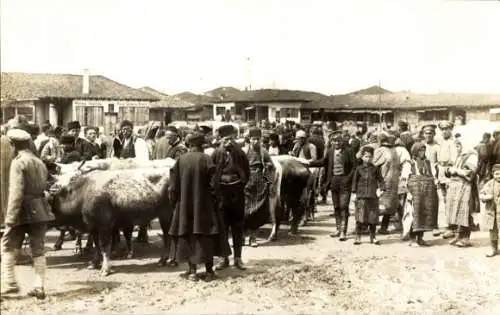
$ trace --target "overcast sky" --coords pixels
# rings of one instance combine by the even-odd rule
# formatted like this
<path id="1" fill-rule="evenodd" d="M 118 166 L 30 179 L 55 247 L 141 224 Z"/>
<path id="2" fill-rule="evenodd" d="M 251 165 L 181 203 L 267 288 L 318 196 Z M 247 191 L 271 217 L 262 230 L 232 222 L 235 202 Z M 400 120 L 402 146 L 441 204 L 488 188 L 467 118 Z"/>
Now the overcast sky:
<path id="1" fill-rule="evenodd" d="M 242 88 L 250 82 L 253 88 L 281 88 L 310 90 L 329 94 L 344 93 L 378 84 L 391 90 L 411 90 L 417 92 L 500 92 L 500 1 L 454 1 L 298 0 L 144 0 L 140 1 L 82 0 L 32 0 L 1 0 L 1 71 L 68 73 L 80 74 L 85 67 L 93 74 L 101 74 L 117 81 L 134 87 L 149 86 L 170 94 L 188 90 L 198 93 L 220 86 L 231 86 Z"/>

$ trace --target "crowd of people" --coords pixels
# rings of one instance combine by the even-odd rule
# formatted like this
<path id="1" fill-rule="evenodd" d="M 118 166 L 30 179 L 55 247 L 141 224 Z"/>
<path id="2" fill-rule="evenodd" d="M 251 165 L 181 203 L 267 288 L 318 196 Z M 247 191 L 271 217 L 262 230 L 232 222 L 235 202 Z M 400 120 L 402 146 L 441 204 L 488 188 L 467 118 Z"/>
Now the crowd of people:
<path id="1" fill-rule="evenodd" d="M 388 234 L 391 218 L 396 217 L 396 227 L 411 246 L 420 247 L 429 245 L 423 238 L 426 231 L 450 240 L 450 244 L 460 247 L 471 247 L 470 236 L 476 226 L 472 214 L 479 212 L 480 200 L 486 204 L 486 227 L 490 232 L 491 246 L 488 257 L 498 254 L 498 234 L 500 191 L 500 129 L 485 135 L 476 148 L 467 148 L 453 133 L 454 124 L 448 121 L 427 125 L 412 133 L 407 122 L 401 120 L 395 128 L 388 128 L 381 132 L 368 132 L 367 125 L 361 124 L 353 134 L 335 122 L 301 125 L 292 122 L 258 127 L 254 124 L 237 140 L 236 129 L 230 125 L 224 125 L 215 132 L 201 128 L 187 131 L 151 122 L 141 134 L 135 134 L 133 123 L 123 120 L 113 135 L 105 135 L 98 127 L 85 127 L 82 137 L 80 122 L 74 121 L 63 128 L 44 123 L 40 128 L 18 115 L 2 128 L 1 146 L 2 174 L 2 211 L 5 227 L 2 239 L 2 270 L 7 272 L 5 292 L 17 292 L 13 271 L 15 255 L 21 247 L 25 234 L 30 236 L 36 279 L 32 296 L 44 298 L 43 281 L 46 265 L 43 250 L 43 239 L 47 225 L 51 218 L 47 203 L 43 201 L 43 190 L 48 171 L 42 170 L 48 165 L 106 158 L 149 160 L 171 158 L 176 160 L 169 182 L 169 194 L 174 210 L 169 234 L 173 240 L 168 265 L 188 262 L 189 269 L 184 276 L 192 280 L 198 280 L 197 264 L 205 264 L 207 280 L 215 278 L 214 269 L 221 270 L 230 266 L 229 230 L 232 237 L 233 265 L 240 270 L 246 270 L 242 257 L 245 230 L 259 227 L 266 218 L 258 214 L 265 205 L 265 200 L 276 191 L 271 179 L 274 169 L 272 155 L 292 155 L 317 174 L 318 202 L 325 202 L 329 191 L 332 197 L 335 229 L 330 236 L 345 242 L 348 238 L 349 206 L 352 199 L 355 204 L 355 245 L 361 244 L 363 233 L 368 230 L 371 243 L 378 245 L 377 234 Z M 445 232 L 438 229 L 439 199 L 445 204 L 447 226 Z M 296 235 L 299 221 L 294 220 L 290 232 Z M 142 228 L 138 238 L 147 240 L 147 230 Z M 213 262 L 215 256 L 224 258 L 215 267 Z M 436 130 L 440 129 L 441 139 L 436 140 Z M 208 147 L 213 149 L 211 155 L 206 154 Z"/>

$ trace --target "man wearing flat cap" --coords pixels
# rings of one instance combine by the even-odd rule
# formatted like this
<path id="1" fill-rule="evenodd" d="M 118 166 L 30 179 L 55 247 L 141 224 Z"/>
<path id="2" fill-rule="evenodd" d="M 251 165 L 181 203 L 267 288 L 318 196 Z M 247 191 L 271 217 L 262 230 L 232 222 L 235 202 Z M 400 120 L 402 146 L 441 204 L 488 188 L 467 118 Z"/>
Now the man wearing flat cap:
<path id="1" fill-rule="evenodd" d="M 2 251 L 3 255 L 1 263 L 3 290 L 2 294 L 17 293 L 19 289 L 15 276 L 14 269 L 17 255 L 21 249 L 25 234 L 29 234 L 30 246 L 32 253 L 35 276 L 34 287 L 27 295 L 41 299 L 45 298 L 44 287 L 46 264 L 44 253 L 44 240 L 48 222 L 54 220 L 54 216 L 50 211 L 44 195 L 48 178 L 48 171 L 44 164 L 29 148 L 31 137 L 26 131 L 19 129 L 13 129 L 8 131 L 7 135 L 10 139 L 15 149 L 16 155 L 10 167 L 8 201 L 5 216 L 5 230 L 2 239 Z"/>
<path id="2" fill-rule="evenodd" d="M 241 270 L 245 269 L 242 259 L 242 249 L 244 242 L 245 208 L 245 187 L 250 176 L 249 162 L 247 156 L 235 142 L 234 137 L 236 130 L 232 125 L 224 125 L 218 128 L 218 135 L 220 139 L 220 144 L 214 151 L 211 156 L 216 168 L 215 181 L 219 210 L 222 214 L 224 226 L 224 236 L 226 239 L 226 245 L 229 249 L 229 244 L 227 239 L 229 236 L 229 228 L 231 231 L 233 244 L 234 266 Z M 229 255 L 226 255 L 216 269 L 221 270 L 229 267 Z"/>
<path id="3" fill-rule="evenodd" d="M 349 206 L 351 194 L 351 186 L 353 174 L 356 167 L 356 160 L 354 154 L 342 140 L 342 131 L 336 131 L 331 134 L 331 146 L 324 157 L 309 163 L 309 167 L 324 167 L 326 175 L 326 187 L 331 188 L 332 197 L 334 208 L 334 215 L 336 223 L 336 231 L 329 236 L 333 237 L 340 237 L 339 240 L 346 241 L 349 213 Z"/>
<path id="4" fill-rule="evenodd" d="M 443 203 L 446 201 L 447 189 L 449 179 L 445 175 L 447 168 L 453 166 L 456 160 L 458 155 L 455 143 L 455 141 L 452 136 L 453 127 L 453 123 L 448 121 L 442 121 L 437 125 L 441 131 L 443 140 L 439 143 L 439 149 L 437 153 L 437 170 L 438 186 L 440 194 L 440 197 Z M 442 236 L 446 239 L 455 237 L 455 232 L 448 226 L 448 231 Z"/>

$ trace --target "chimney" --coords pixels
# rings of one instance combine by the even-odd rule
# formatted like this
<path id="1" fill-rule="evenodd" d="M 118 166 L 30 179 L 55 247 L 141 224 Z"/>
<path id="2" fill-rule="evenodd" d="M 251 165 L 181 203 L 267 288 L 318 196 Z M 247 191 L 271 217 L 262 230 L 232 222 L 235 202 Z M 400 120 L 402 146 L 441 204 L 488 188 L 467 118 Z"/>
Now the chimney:
<path id="1" fill-rule="evenodd" d="M 84 69 L 82 79 L 83 79 L 82 86 L 82 94 L 84 95 L 88 95 L 90 91 L 90 73 L 89 69 Z"/>

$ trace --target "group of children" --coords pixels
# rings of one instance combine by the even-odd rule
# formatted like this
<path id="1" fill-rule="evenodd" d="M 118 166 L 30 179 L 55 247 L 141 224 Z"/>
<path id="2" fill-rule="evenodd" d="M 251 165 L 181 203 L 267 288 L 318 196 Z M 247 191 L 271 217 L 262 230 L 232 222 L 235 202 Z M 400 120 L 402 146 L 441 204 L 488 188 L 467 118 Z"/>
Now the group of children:
<path id="1" fill-rule="evenodd" d="M 371 146 L 361 147 L 360 153 L 362 164 L 358 165 L 353 175 L 352 188 L 352 198 L 355 203 L 356 235 L 354 242 L 355 246 L 361 244 L 361 236 L 363 231 L 369 228 L 370 234 L 370 242 L 377 245 L 381 243 L 376 238 L 376 227 L 379 222 L 379 197 L 385 192 L 385 183 L 379 167 L 373 165 L 374 150 Z M 413 243 L 417 246 L 424 246 L 428 244 L 423 240 L 423 231 L 430 231 L 435 223 L 429 225 L 424 223 L 431 221 L 437 222 L 437 207 L 427 202 L 434 199 L 429 194 L 436 194 L 436 188 L 430 162 L 425 156 L 426 148 L 424 144 L 414 143 L 411 152 L 411 172 L 407 180 L 408 190 L 406 202 L 413 202 L 411 183 L 417 181 L 420 188 L 427 185 L 427 189 L 421 190 L 420 201 L 416 201 L 414 205 L 417 209 L 410 215 L 423 217 L 427 216 L 429 218 L 414 218 L 408 233 Z M 479 194 L 479 198 L 485 205 L 485 228 L 489 230 L 491 246 L 490 250 L 486 253 L 486 257 L 493 257 L 499 253 L 498 247 L 500 215 L 500 163 L 492 167 L 493 178 L 484 185 Z"/>

